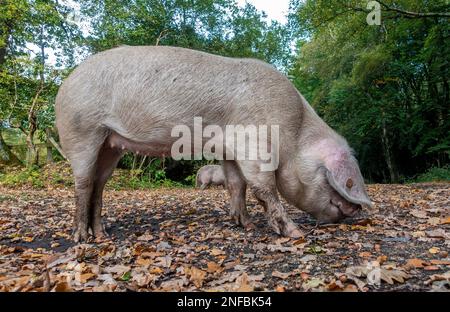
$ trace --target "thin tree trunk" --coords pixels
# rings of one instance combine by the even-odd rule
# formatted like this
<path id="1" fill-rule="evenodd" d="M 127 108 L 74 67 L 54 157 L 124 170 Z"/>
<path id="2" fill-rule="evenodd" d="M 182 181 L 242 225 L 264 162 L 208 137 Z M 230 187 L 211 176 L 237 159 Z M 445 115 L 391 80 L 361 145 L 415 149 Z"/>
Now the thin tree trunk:
<path id="1" fill-rule="evenodd" d="M 34 136 L 37 129 L 37 119 L 36 112 L 40 103 L 39 102 L 39 97 L 45 86 L 44 68 L 45 66 L 45 55 L 44 32 L 44 26 L 41 24 L 40 43 L 41 57 L 40 55 L 41 67 L 39 74 L 40 78 L 40 85 L 34 97 L 30 108 L 28 114 L 28 122 L 29 126 L 26 140 L 28 149 L 27 154 L 27 166 L 30 167 L 38 164 L 38 156 L 36 147 L 34 143 Z"/>
<path id="2" fill-rule="evenodd" d="M 53 145 L 53 146 L 60 154 L 65 160 L 68 160 L 65 154 L 59 144 L 55 141 L 53 137 L 49 136 L 51 137 L 48 137 L 49 142 Z"/>
<path id="3" fill-rule="evenodd" d="M 382 139 L 383 147 L 385 158 L 386 163 L 388 167 L 391 182 L 396 183 L 398 182 L 399 178 L 395 163 L 393 158 L 391 145 L 387 131 L 385 120 L 383 118 L 382 125 Z"/>
<path id="4" fill-rule="evenodd" d="M 50 128 L 46 128 L 46 162 L 47 164 L 51 164 L 55 161 L 53 161 L 52 150 L 52 145 L 50 141 L 51 133 L 51 132 Z"/>

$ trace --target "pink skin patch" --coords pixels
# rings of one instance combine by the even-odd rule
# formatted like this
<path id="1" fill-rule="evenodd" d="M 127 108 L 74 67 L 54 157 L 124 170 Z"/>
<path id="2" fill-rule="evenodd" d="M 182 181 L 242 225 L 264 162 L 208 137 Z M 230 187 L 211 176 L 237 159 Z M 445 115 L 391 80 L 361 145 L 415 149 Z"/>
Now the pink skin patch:
<path id="1" fill-rule="evenodd" d="M 115 132 L 112 132 L 106 140 L 106 144 L 108 144 L 111 148 L 126 151 L 130 151 L 134 153 L 143 155 L 159 157 L 161 156 L 170 155 L 170 146 L 168 149 L 167 144 L 160 142 L 138 142 L 132 141 L 122 136 Z"/>

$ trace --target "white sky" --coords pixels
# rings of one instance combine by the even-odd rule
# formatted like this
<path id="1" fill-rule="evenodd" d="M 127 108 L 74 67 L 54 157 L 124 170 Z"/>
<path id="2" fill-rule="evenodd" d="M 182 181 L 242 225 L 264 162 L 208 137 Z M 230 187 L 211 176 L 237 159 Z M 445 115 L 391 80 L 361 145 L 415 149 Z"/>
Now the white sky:
<path id="1" fill-rule="evenodd" d="M 263 11 L 267 14 L 269 20 L 272 19 L 276 20 L 283 24 L 287 22 L 286 16 L 289 8 L 289 0 L 237 0 L 238 4 L 242 6 L 247 2 L 255 6 L 258 10 Z"/>

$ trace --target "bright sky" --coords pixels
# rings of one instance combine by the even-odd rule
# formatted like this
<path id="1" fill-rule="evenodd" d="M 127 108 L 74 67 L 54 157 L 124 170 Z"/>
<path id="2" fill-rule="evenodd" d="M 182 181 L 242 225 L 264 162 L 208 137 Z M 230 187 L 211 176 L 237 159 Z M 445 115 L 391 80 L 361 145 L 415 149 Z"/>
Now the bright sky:
<path id="1" fill-rule="evenodd" d="M 247 2 L 255 6 L 258 10 L 263 11 L 267 14 L 268 18 L 276 20 L 283 24 L 287 22 L 286 16 L 289 8 L 289 0 L 237 0 L 238 4 L 242 6 Z"/>

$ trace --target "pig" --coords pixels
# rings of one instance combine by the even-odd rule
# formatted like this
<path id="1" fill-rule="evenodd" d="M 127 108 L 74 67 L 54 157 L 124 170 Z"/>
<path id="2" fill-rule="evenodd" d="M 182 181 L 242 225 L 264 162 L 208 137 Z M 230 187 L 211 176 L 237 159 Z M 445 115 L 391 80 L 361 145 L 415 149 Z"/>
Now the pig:
<path id="1" fill-rule="evenodd" d="M 225 186 L 225 178 L 222 166 L 218 165 L 207 165 L 200 168 L 197 173 L 196 178 L 196 187 L 200 187 L 203 190 L 211 185 L 220 186 Z"/>
<path id="2" fill-rule="evenodd" d="M 270 65 L 260 60 L 224 57 L 183 48 L 160 46 L 122 46 L 87 57 L 65 80 L 58 91 L 55 105 L 57 126 L 61 145 L 71 165 L 75 183 L 74 241 L 87 241 L 90 234 L 99 239 L 107 235 L 101 221 L 102 195 L 105 184 L 125 151 L 157 157 L 169 155 L 173 144 L 178 138 L 171 136 L 171 129 L 178 124 L 191 125 L 194 117 L 201 116 L 205 125 L 279 125 L 279 156 L 277 169 L 270 171 L 261 170 L 262 160 L 223 160 L 223 168 L 230 199 L 230 214 L 235 222 L 243 226 L 252 225 L 246 206 L 247 186 L 264 207 L 267 219 L 274 232 L 287 237 L 300 237 L 304 235 L 288 214 L 280 199 L 279 194 L 290 204 L 310 214 L 321 222 L 335 222 L 354 215 L 363 207 L 371 205 L 357 161 L 346 140 L 325 123 L 286 77 Z"/>

